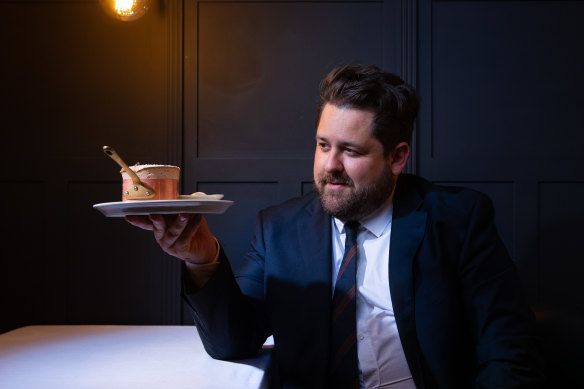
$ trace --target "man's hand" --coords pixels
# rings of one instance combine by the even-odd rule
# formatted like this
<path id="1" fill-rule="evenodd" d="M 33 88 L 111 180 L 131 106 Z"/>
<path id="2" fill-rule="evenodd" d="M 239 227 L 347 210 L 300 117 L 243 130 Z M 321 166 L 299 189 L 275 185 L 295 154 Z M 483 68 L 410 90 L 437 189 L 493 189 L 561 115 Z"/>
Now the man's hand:
<path id="1" fill-rule="evenodd" d="M 169 254 L 183 260 L 188 264 L 204 264 L 212 262 L 216 256 L 217 252 L 217 246 L 216 241 L 209 229 L 206 221 L 200 214 L 189 214 L 167 215 L 151 214 L 153 215 L 143 216 L 134 215 L 125 217 L 126 221 L 133 225 L 143 229 L 153 231 L 155 239 L 163 250 Z"/>

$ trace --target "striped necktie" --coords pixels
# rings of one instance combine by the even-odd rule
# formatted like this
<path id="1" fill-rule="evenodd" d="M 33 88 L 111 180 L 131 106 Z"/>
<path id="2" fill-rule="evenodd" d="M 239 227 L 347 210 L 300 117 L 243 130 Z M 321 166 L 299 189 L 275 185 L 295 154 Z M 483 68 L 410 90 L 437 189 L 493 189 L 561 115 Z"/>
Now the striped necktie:
<path id="1" fill-rule="evenodd" d="M 344 255 L 337 278 L 333 296 L 331 358 L 331 387 L 335 389 L 346 388 L 359 388 L 358 365 L 356 337 L 356 275 L 358 222 L 346 222 L 345 227 L 346 238 Z"/>

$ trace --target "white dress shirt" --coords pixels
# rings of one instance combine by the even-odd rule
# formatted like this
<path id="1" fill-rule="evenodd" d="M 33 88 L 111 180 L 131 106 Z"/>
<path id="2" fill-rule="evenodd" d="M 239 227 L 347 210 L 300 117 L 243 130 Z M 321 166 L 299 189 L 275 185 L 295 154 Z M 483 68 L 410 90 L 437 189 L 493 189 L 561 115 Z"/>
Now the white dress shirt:
<path id="1" fill-rule="evenodd" d="M 388 262 L 393 208 L 391 198 L 373 214 L 362 220 L 357 240 L 358 246 L 356 311 L 357 343 L 361 388 L 416 389 L 407 363 L 396 325 L 389 287 Z M 333 243 L 333 263 L 332 272 L 333 288 L 343 257 L 345 236 L 344 223 L 333 217 L 332 239 Z"/>

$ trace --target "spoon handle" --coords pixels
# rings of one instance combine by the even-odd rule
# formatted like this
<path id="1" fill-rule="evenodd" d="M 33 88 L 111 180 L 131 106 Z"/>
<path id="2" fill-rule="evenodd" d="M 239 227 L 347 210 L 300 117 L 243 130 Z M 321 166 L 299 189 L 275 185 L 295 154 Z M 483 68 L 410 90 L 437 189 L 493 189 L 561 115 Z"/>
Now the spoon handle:
<path id="1" fill-rule="evenodd" d="M 105 154 L 112 158 L 117 164 L 121 166 L 124 170 L 131 178 L 134 185 L 140 185 L 141 181 L 135 172 L 129 168 L 127 164 L 125 163 L 114 149 L 109 146 L 103 146 L 103 150 Z"/>

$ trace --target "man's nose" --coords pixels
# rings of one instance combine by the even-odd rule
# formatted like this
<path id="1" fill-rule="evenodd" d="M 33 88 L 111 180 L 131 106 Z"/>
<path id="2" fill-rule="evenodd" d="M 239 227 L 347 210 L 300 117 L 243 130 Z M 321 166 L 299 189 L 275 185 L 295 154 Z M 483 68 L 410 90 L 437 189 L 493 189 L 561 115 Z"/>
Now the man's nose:
<path id="1" fill-rule="evenodd" d="M 327 159 L 325 165 L 325 170 L 328 172 L 338 172 L 343 170 L 343 165 L 339 157 L 338 153 L 334 152 L 332 152 L 327 155 Z"/>

